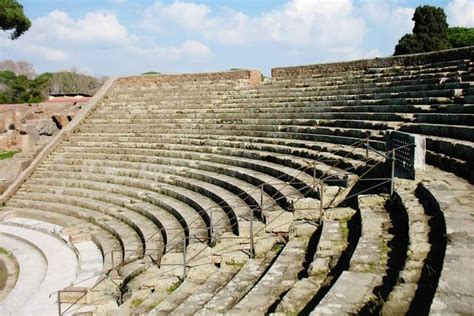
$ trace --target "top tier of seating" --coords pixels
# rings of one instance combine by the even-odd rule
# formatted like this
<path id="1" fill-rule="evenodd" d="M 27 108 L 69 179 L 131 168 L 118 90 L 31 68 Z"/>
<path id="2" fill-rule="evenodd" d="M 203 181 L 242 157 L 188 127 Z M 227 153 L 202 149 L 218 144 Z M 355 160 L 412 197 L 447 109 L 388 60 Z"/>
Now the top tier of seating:
<path id="1" fill-rule="evenodd" d="M 325 312 L 353 278 L 361 281 L 360 301 L 353 297 L 339 311 L 349 313 L 382 308 L 382 304 L 374 302 L 372 294 L 399 306 L 395 293 L 406 293 L 396 276 L 412 273 L 416 275 L 409 283 L 414 289 L 425 276 L 420 266 L 437 256 L 438 252 L 416 251 L 421 258 L 406 254 L 413 250 L 403 242 L 432 242 L 428 234 L 408 234 L 406 226 L 417 225 L 412 213 L 402 220 L 393 215 L 398 205 L 386 196 L 360 196 L 351 209 L 339 209 L 358 179 L 385 161 L 378 154 L 364 149 L 366 142 L 377 150 L 386 151 L 386 131 L 396 130 L 425 136 L 427 140 L 427 162 L 474 182 L 473 156 L 474 146 L 474 47 L 436 53 L 333 64 L 273 69 L 273 79 L 261 81 L 260 72 L 247 70 L 209 74 L 139 76 L 116 79 L 107 93 L 72 131 L 64 134 L 0 211 L 2 221 L 14 224 L 32 220 L 54 224 L 72 245 L 87 240 L 95 244 L 102 257 L 102 273 L 93 291 L 80 290 L 80 281 L 59 301 L 63 307 L 86 313 L 94 303 L 97 314 L 107 309 L 141 313 L 155 309 L 178 314 L 221 309 L 242 313 L 246 311 Z M 422 210 L 421 201 L 416 206 L 426 230 L 438 228 Z M 400 193 L 400 204 L 415 197 L 414 186 L 406 185 L 411 190 L 408 198 Z M 411 301 L 422 300 L 414 294 L 405 299 L 405 310 L 410 310 Z M 403 250 L 397 261 L 387 250 L 392 247 Z M 429 299 L 433 300 L 434 290 L 420 291 Z M 375 249 L 368 262 L 365 255 L 369 249 Z M 320 216 L 321 207 L 335 211 L 330 211 Z M 406 205 L 402 214 L 408 213 L 411 205 Z"/>

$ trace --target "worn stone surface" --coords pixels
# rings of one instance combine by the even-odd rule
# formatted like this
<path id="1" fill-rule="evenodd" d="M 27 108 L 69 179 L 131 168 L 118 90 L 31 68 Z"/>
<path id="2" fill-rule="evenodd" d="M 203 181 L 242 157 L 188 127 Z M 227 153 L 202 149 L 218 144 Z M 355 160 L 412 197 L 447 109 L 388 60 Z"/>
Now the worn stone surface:
<path id="1" fill-rule="evenodd" d="M 372 151 L 365 153 L 364 140 L 380 152 L 385 152 L 384 134 L 390 129 L 425 135 L 427 139 L 427 162 L 456 172 L 459 176 L 474 179 L 471 165 L 473 136 L 471 103 L 473 99 L 471 47 L 458 50 L 367 61 L 276 70 L 279 75 L 260 84 L 257 72 L 247 70 L 214 74 L 186 74 L 120 78 L 100 102 L 87 107 L 75 122 L 82 123 L 73 129 L 68 125 L 59 132 L 60 137 L 43 151 L 34 164 L 0 201 L 7 203 L 0 216 L 6 220 L 11 214 L 69 226 L 72 241 L 87 240 L 94 242 L 103 249 L 104 268 L 117 284 L 109 283 L 89 298 L 100 298 L 103 314 L 142 312 L 173 296 L 175 304 L 164 304 L 164 309 L 182 314 L 218 309 L 212 299 L 218 297 L 230 313 L 265 314 L 276 303 L 285 303 L 290 312 L 300 308 L 317 290 L 321 280 L 325 285 L 347 244 L 348 228 L 346 221 L 355 213 L 349 209 L 328 210 L 323 216 L 314 211 L 315 200 L 299 202 L 302 197 L 320 197 L 327 209 L 336 206 L 348 196 L 357 177 L 384 160 Z M 382 212 L 384 195 L 359 197 L 362 222 L 362 234 L 350 265 L 325 298 L 341 313 L 356 313 L 363 303 L 372 299 L 370 289 L 382 284 L 386 272 L 390 222 Z M 432 187 L 442 192 L 449 244 L 445 264 L 434 305 L 446 311 L 465 310 L 469 287 L 456 271 L 469 274 L 473 228 L 468 224 L 472 215 L 472 200 L 458 191 L 442 188 L 444 179 Z M 406 203 L 413 212 L 408 259 L 400 276 L 414 285 L 425 254 L 430 250 L 420 208 L 412 203 Z M 189 235 L 188 290 L 184 287 L 170 294 L 182 274 L 180 263 L 184 249 L 183 242 Z M 308 240 L 315 228 L 310 223 L 321 222 L 323 231 L 313 259 L 308 269 Z M 10 115 L 0 126 L 2 134 L 26 132 L 27 121 L 18 123 L 18 117 Z M 258 266 L 254 274 L 249 259 L 250 216 L 252 209 Z M 25 138 L 25 147 L 42 134 L 51 134 L 52 124 L 45 122 Z M 401 286 L 396 300 L 405 300 L 414 287 Z M 118 307 L 110 301 L 119 299 L 118 286 L 128 290 L 124 295 L 125 303 Z M 289 242 L 274 262 L 279 246 L 273 245 L 282 239 Z M 19 146 L 23 140 L 14 135 L 7 146 Z M 472 193 L 471 186 L 445 182 L 456 187 Z M 167 268 L 158 268 L 160 262 L 179 265 Z M 462 298 L 454 308 L 452 295 Z M 227 271 L 225 266 L 231 266 L 243 273 Z M 338 306 L 333 293 L 343 298 Z M 190 295 L 192 283 L 200 286 Z M 351 275 L 351 281 L 344 281 L 344 275 Z M 344 293 L 340 281 L 350 290 Z M 208 239 L 211 230 L 215 240 Z"/>
<path id="2" fill-rule="evenodd" d="M 450 174 L 430 167 L 422 177 L 423 185 L 436 200 L 445 219 L 448 236 L 448 241 L 446 249 L 446 255 L 437 289 L 430 312 L 437 315 L 446 314 L 471 314 L 474 310 L 474 278 L 474 254 L 472 250 L 472 243 L 474 239 L 474 222 L 473 209 L 474 201 L 472 185 Z M 458 238 L 449 238 L 450 234 L 464 237 Z M 457 221 L 460 217 L 463 221 Z"/>
<path id="3" fill-rule="evenodd" d="M 356 314 L 358 310 L 362 307 L 364 303 L 371 299 L 373 287 L 375 286 L 378 278 L 373 274 L 348 271 L 344 271 L 331 289 L 331 292 L 326 295 L 310 315 L 337 315 Z"/>
<path id="4" fill-rule="evenodd" d="M 294 220 L 305 220 L 316 221 L 320 219 L 321 215 L 321 211 L 320 204 L 319 200 L 308 198 L 303 198 L 294 203 Z"/>
<path id="5" fill-rule="evenodd" d="M 257 313 L 264 313 L 278 298 L 281 294 L 293 286 L 298 278 L 298 274 L 303 268 L 303 263 L 305 252 L 305 247 L 307 244 L 307 240 L 295 239 L 289 241 L 282 251 L 280 255 L 260 281 L 256 285 L 235 307 L 230 310 L 231 313 L 242 313 L 245 311 L 249 311 Z"/>

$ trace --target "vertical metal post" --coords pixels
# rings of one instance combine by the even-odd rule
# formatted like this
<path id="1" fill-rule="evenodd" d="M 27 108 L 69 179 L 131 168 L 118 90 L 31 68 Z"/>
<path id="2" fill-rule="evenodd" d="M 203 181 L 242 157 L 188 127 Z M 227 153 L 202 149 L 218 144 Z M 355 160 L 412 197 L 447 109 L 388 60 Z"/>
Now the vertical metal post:
<path id="1" fill-rule="evenodd" d="M 209 215 L 210 217 L 210 226 L 209 230 L 211 241 L 212 243 L 214 234 L 213 223 L 213 209 L 211 206 Z"/>
<path id="2" fill-rule="evenodd" d="M 324 204 L 324 196 L 323 198 L 324 192 L 324 181 L 322 180 L 320 180 L 320 207 L 321 213 L 323 212 Z"/>
<path id="3" fill-rule="evenodd" d="M 187 238 L 186 236 L 183 240 L 183 282 L 186 278 L 187 273 L 186 269 L 187 265 L 186 259 L 187 261 L 186 254 L 186 238 Z"/>
<path id="4" fill-rule="evenodd" d="M 264 184 L 261 184 L 260 187 L 260 205 L 263 212 L 264 195 L 264 191 L 263 188 Z"/>
<path id="5" fill-rule="evenodd" d="M 392 197 L 393 195 L 394 191 L 394 187 L 395 169 L 395 160 L 396 162 L 395 153 L 396 153 L 395 148 L 392 149 L 391 162 L 391 182 L 390 193 Z"/>
<path id="6" fill-rule="evenodd" d="M 368 138 L 365 143 L 366 147 L 365 145 L 366 149 L 366 164 L 368 163 L 369 155 L 369 143 Z"/>
<path id="7" fill-rule="evenodd" d="M 61 291 L 57 291 L 57 297 L 58 311 L 58 315 L 61 316 L 62 316 L 61 301 Z"/>
<path id="8" fill-rule="evenodd" d="M 112 268 L 115 268 L 114 259 L 114 249 L 113 251 L 112 249 L 111 254 Z"/>
<path id="9" fill-rule="evenodd" d="M 316 162 L 313 162 L 313 193 L 316 189 L 316 184 L 317 186 L 316 177 Z"/>
<path id="10" fill-rule="evenodd" d="M 254 208 L 251 208 L 250 217 L 250 253 L 250 257 L 252 260 L 255 256 L 254 245 L 253 223 L 254 213 Z"/>

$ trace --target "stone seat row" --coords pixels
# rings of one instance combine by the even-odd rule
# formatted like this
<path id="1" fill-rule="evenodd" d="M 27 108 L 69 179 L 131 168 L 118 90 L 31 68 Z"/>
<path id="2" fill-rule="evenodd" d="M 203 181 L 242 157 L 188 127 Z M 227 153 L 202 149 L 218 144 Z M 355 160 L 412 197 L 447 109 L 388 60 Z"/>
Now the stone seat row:
<path id="1" fill-rule="evenodd" d="M 234 166 L 234 170 L 245 172 L 245 168 L 258 172 L 262 172 L 283 180 L 298 189 L 305 189 L 301 187 L 311 183 L 315 172 L 318 178 L 337 179 L 342 185 L 352 171 L 345 172 L 340 166 L 340 162 L 332 163 L 324 160 L 312 162 L 310 159 L 318 158 L 315 152 L 303 156 L 309 160 L 302 159 L 301 155 L 295 155 L 284 148 L 274 148 L 273 152 L 264 150 L 256 144 L 248 144 L 248 147 L 239 146 L 234 142 L 220 143 L 210 140 L 203 140 L 191 138 L 184 138 L 179 142 L 173 142 L 173 138 L 160 140 L 156 137 L 154 142 L 146 138 L 137 139 L 132 136 L 126 136 L 132 146 L 126 143 L 119 146 L 120 141 L 106 140 L 101 143 L 105 145 L 96 146 L 100 138 L 93 142 L 86 142 L 82 137 L 78 139 L 83 147 L 72 144 L 68 149 L 74 152 L 84 152 L 122 155 L 122 159 L 137 159 L 133 156 L 144 157 L 148 157 L 147 162 L 169 163 L 167 158 L 177 158 L 196 168 L 205 168 L 211 172 L 214 164 L 215 171 L 221 169 L 222 164 Z M 236 172 L 230 173 L 222 171 L 231 176 L 240 177 Z M 124 153 L 131 157 L 123 157 Z M 254 182 L 256 186 L 262 183 Z M 192 164 L 193 161 L 201 163 Z M 350 158 L 346 161 L 351 162 Z M 351 161 L 356 164 L 355 160 Z"/>
<path id="2" fill-rule="evenodd" d="M 223 100 L 238 100 L 252 98 L 259 99 L 285 97 L 289 95 L 295 97 L 303 97 L 314 96 L 316 93 L 320 99 L 347 99 L 357 97 L 367 99 L 379 97 L 393 97 L 397 95 L 404 97 L 423 94 L 427 96 L 431 96 L 450 94 L 455 90 L 467 89 L 471 87 L 469 80 L 471 75 L 466 75 L 457 81 L 443 81 L 439 79 L 414 79 L 391 83 L 390 85 L 351 83 L 342 84 L 335 86 L 334 85 L 326 87 L 317 86 L 299 87 L 287 87 L 271 86 L 271 89 L 264 84 L 256 88 L 245 90 L 241 93 L 235 88 L 231 88 L 218 93 L 214 90 L 208 91 L 196 90 L 198 91 L 187 91 L 180 93 L 159 88 L 150 88 L 146 90 L 139 90 L 121 91 L 121 99 L 126 100 L 130 99 L 134 102 L 140 102 L 144 100 L 154 100 L 158 99 L 168 101 L 185 101 L 190 102 L 201 99 L 208 100 L 222 99 Z"/>
<path id="3" fill-rule="evenodd" d="M 339 81 L 359 79 L 377 80 L 382 82 L 387 80 L 391 80 L 401 78 L 406 78 L 420 76 L 430 76 L 431 74 L 450 73 L 455 73 L 458 71 L 465 71 L 472 67 L 472 61 L 468 59 L 455 61 L 454 63 L 447 65 L 426 65 L 426 67 L 412 70 L 410 66 L 402 66 L 398 68 L 393 68 L 394 71 L 382 72 L 377 73 L 377 68 L 355 70 L 355 71 L 330 72 L 323 74 L 296 76 L 281 77 L 277 75 L 273 77 L 277 83 L 285 83 L 305 85 L 309 82 L 328 82 L 328 78 L 331 81 Z M 378 69 L 383 71 L 383 67 Z"/>
<path id="4" fill-rule="evenodd" d="M 128 96 L 135 101 L 145 98 L 160 99 L 163 97 L 167 98 L 178 99 L 185 101 L 195 100 L 201 98 L 209 99 L 222 98 L 260 98 L 264 96 L 269 97 L 271 96 L 276 97 L 283 94 L 283 90 L 288 94 L 292 95 L 316 93 L 320 96 L 342 95 L 361 95 L 373 93 L 412 93 L 442 88 L 447 89 L 460 89 L 469 87 L 469 83 L 465 83 L 473 76 L 468 72 L 463 72 L 458 80 L 459 73 L 450 73 L 442 72 L 428 76 L 424 74 L 421 79 L 412 76 L 404 77 L 397 77 L 397 81 L 390 82 L 385 84 L 378 78 L 373 84 L 361 83 L 361 78 L 357 78 L 357 81 L 345 81 L 341 82 L 337 85 L 330 85 L 325 88 L 320 86 L 313 86 L 309 83 L 302 86 L 297 84 L 291 85 L 281 86 L 277 84 L 264 84 L 256 89 L 248 89 L 240 93 L 235 87 L 230 87 L 221 91 L 208 88 L 206 92 L 202 91 L 202 88 L 182 89 L 178 86 L 174 88 L 168 87 L 158 87 L 142 88 L 138 90 L 117 88 L 120 91 L 122 100 Z M 448 77 L 448 80 L 441 80 Z"/>

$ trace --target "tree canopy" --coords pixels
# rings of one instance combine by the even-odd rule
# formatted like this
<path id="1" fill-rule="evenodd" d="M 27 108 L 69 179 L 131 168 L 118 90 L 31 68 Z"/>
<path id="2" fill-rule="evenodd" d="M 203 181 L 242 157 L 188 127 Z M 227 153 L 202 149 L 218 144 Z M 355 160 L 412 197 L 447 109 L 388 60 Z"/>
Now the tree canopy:
<path id="1" fill-rule="evenodd" d="M 32 23 L 24 13 L 22 5 L 15 0 L 0 0 L 0 29 L 3 31 L 13 31 L 11 34 L 11 39 L 16 39 L 29 29 Z"/>
<path id="2" fill-rule="evenodd" d="M 412 34 L 407 34 L 402 37 L 396 46 L 394 55 L 398 55 L 418 53 L 440 50 L 449 48 L 450 46 L 448 39 L 448 25 L 446 21 L 446 16 L 442 8 L 427 5 L 417 7 L 412 19 L 415 23 Z"/>
<path id="3" fill-rule="evenodd" d="M 102 84 L 103 79 L 99 79 L 78 73 L 70 72 L 44 73 L 38 76 L 33 79 L 29 79 L 26 75 L 18 74 L 9 70 L 0 71 L 0 104 L 5 103 L 36 103 L 44 101 L 50 94 L 75 94 L 77 93 L 93 95 L 99 89 Z"/>
<path id="4" fill-rule="evenodd" d="M 448 29 L 448 39 L 451 47 L 455 48 L 469 46 L 474 45 L 474 28 L 456 27 L 452 27 Z"/>

